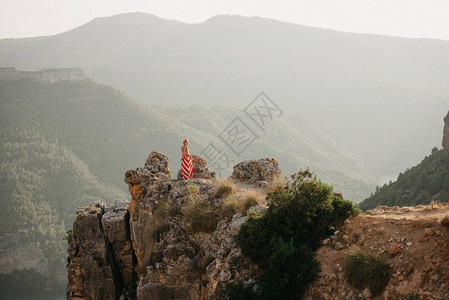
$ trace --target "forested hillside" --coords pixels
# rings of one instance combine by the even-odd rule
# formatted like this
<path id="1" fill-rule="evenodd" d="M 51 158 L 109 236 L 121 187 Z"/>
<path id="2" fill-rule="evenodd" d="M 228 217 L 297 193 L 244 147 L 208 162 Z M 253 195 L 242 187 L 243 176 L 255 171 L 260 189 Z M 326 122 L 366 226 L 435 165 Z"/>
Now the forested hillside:
<path id="1" fill-rule="evenodd" d="M 377 188 L 375 194 L 361 202 L 358 206 L 363 210 L 372 209 L 380 205 L 393 206 L 412 206 L 422 204 L 428 204 L 433 200 L 437 202 L 449 202 L 449 148 L 440 150 L 434 148 L 430 156 L 423 159 L 421 163 L 411 169 L 407 169 L 404 173 L 400 173 L 396 181 Z"/>

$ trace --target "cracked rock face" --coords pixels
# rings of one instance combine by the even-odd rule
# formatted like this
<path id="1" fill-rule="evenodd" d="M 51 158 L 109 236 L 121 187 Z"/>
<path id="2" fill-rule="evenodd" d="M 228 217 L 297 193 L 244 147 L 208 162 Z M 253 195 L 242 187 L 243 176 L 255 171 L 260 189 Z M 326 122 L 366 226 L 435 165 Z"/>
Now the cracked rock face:
<path id="1" fill-rule="evenodd" d="M 221 294 L 229 282 L 252 282 L 259 273 L 256 265 L 242 255 L 236 239 L 239 229 L 246 219 L 245 213 L 237 213 L 230 218 L 225 216 L 221 210 L 223 199 L 217 199 L 212 195 L 217 181 L 210 178 L 205 161 L 199 157 L 195 157 L 201 178 L 195 178 L 188 181 L 171 179 L 168 158 L 161 153 L 151 152 L 144 167 L 126 172 L 125 179 L 132 197 L 130 203 L 118 202 L 107 207 L 98 204 L 79 209 L 69 249 L 69 278 L 68 299 L 223 299 Z M 217 225 L 207 232 L 193 230 L 186 216 L 186 208 L 191 202 L 200 200 L 204 202 L 213 210 Z M 277 166 L 277 162 L 263 160 L 262 166 Z M 196 185 L 195 193 L 189 192 L 188 185 Z M 262 174 L 278 174 L 273 170 Z"/>
<path id="2" fill-rule="evenodd" d="M 101 218 L 104 212 L 104 206 L 91 204 L 90 206 L 78 210 L 76 220 L 73 227 L 72 239 L 69 245 L 68 270 L 68 275 L 69 285 L 67 293 L 67 299 L 117 299 L 117 294 L 118 285 L 114 280 L 114 271 L 115 265 L 112 260 L 112 256 L 105 237 L 101 223 Z"/>

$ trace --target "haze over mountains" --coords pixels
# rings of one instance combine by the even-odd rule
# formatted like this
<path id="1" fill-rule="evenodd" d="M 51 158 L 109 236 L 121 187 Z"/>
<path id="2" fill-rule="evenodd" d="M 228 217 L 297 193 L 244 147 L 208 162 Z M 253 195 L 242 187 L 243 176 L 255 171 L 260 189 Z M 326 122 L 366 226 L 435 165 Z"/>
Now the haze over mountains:
<path id="1" fill-rule="evenodd" d="M 188 131 L 191 142 L 191 152 L 198 155 L 209 142 L 220 143 L 215 131 L 222 130 L 234 116 L 242 113 L 240 108 L 224 107 L 200 107 L 174 108 L 140 104 L 113 88 L 96 83 L 88 78 L 78 69 L 58 69 L 35 72 L 20 72 L 15 69 L 0 69 L 0 206 L 0 273 L 3 283 L 0 287 L 0 292 L 11 287 L 26 288 L 65 288 L 64 268 L 65 252 L 64 232 L 74 220 L 74 210 L 93 201 L 111 202 L 113 198 L 126 198 L 127 188 L 123 181 L 124 173 L 131 166 L 135 166 L 154 149 L 169 154 L 173 176 L 180 166 L 180 144 Z M 286 113 L 284 117 L 273 121 L 263 134 L 239 157 L 231 155 L 232 163 L 221 177 L 230 176 L 230 168 L 242 160 L 257 157 L 277 157 L 285 176 L 308 166 L 345 193 L 347 197 L 356 201 L 362 199 L 374 189 L 373 179 L 364 169 L 360 158 L 353 154 L 324 134 L 298 117 Z M 299 153 L 288 149 L 303 149 Z M 26 271 L 29 267 L 35 271 Z"/>
<path id="2" fill-rule="evenodd" d="M 298 113 L 306 120 L 363 158 L 367 168 L 375 176 L 395 175 L 409 166 L 420 161 L 439 141 L 440 115 L 447 110 L 449 94 L 449 42 L 440 40 L 412 39 L 337 32 L 285 23 L 267 19 L 232 16 L 216 16 L 201 24 L 189 24 L 163 19 L 144 13 L 132 13 L 103 18 L 97 18 L 82 26 L 56 36 L 21 39 L 5 39 L 0 41 L 0 65 L 26 70 L 53 67 L 80 67 L 92 78 L 120 89 L 132 97 L 145 103 L 171 105 L 232 105 L 245 106 L 263 89 L 283 109 Z"/>
<path id="3" fill-rule="evenodd" d="M 64 242 L 59 238 L 72 220 L 75 208 L 94 200 L 107 200 L 128 195 L 122 177 L 126 170 L 136 167 L 153 149 L 165 153 L 171 158 L 172 173 L 178 170 L 181 139 L 189 137 L 192 154 L 199 154 L 210 141 L 224 146 L 218 135 L 236 117 L 245 117 L 243 110 L 262 90 L 285 112 L 262 131 L 256 128 L 258 139 L 239 157 L 232 155 L 230 167 L 244 159 L 275 157 L 286 176 L 308 166 L 328 183 L 343 191 L 345 198 L 358 202 L 367 197 L 383 177 L 396 178 L 400 172 L 417 163 L 441 142 L 442 117 L 449 108 L 449 41 L 412 39 L 345 33 L 290 24 L 267 19 L 232 16 L 216 16 L 201 24 L 189 24 L 163 19 L 144 13 L 131 13 L 93 20 L 82 26 L 56 36 L 0 40 L 0 74 L 23 74 L 13 80 L 0 77 L 0 177 L 2 211 L 0 237 L 4 246 L 0 252 L 0 264 L 10 259 L 16 249 L 28 245 L 44 258 L 37 268 L 49 270 L 50 285 L 57 282 L 64 270 Z M 78 69 L 44 71 L 33 76 L 2 67 L 14 67 L 19 70 L 36 70 L 44 68 L 82 68 Z M 432 155 L 428 162 L 447 154 L 447 149 Z M 402 183 L 397 183 L 373 198 L 380 197 Z M 424 201 L 432 193 L 420 194 L 419 204 Z M 411 178 L 415 168 L 400 178 Z M 428 181 L 434 185 L 440 183 L 440 179 Z M 404 187 L 413 185 L 410 179 Z M 440 159 L 430 166 L 438 166 Z M 231 174 L 228 169 L 222 176 Z"/>

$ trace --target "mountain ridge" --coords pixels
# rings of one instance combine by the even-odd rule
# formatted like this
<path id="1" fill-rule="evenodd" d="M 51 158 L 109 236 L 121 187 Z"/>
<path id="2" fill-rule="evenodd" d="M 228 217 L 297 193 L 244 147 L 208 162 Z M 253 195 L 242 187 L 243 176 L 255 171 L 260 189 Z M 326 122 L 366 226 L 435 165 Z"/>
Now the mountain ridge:
<path id="1" fill-rule="evenodd" d="M 47 38 L 0 41 L 0 65 L 15 66 L 20 69 L 37 69 L 43 67 L 81 67 L 91 79 L 114 86 L 142 103 L 173 105 L 219 105 L 225 103 L 232 106 L 251 101 L 255 95 L 263 89 L 285 110 L 301 114 L 312 125 L 339 141 L 365 160 L 371 172 L 377 177 L 396 173 L 417 162 L 434 146 L 438 144 L 437 128 L 440 111 L 447 108 L 449 73 L 449 43 L 438 40 L 424 40 L 375 36 L 336 32 L 258 18 L 221 16 L 218 20 L 195 24 L 167 21 L 144 14 L 127 14 L 123 16 L 102 18 L 84 27 Z M 158 25 L 148 26 L 141 19 Z M 403 151 L 413 147 L 415 151 Z"/>

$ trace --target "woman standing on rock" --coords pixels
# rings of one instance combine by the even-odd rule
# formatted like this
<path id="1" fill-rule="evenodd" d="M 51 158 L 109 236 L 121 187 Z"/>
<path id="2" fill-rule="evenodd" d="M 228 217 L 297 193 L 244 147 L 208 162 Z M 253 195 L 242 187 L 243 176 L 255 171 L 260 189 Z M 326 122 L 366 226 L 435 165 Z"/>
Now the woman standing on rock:
<path id="1" fill-rule="evenodd" d="M 193 171 L 192 156 L 190 155 L 188 147 L 187 147 L 189 142 L 188 139 L 184 139 L 183 143 L 183 147 L 181 148 L 182 152 L 181 165 L 182 179 L 186 180 L 193 177 Z"/>

